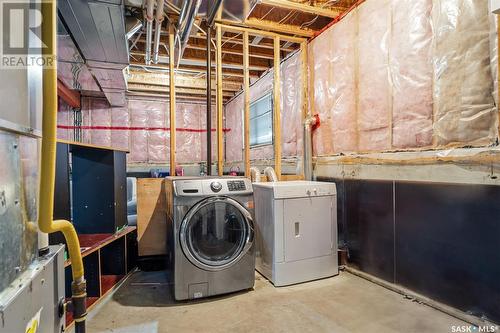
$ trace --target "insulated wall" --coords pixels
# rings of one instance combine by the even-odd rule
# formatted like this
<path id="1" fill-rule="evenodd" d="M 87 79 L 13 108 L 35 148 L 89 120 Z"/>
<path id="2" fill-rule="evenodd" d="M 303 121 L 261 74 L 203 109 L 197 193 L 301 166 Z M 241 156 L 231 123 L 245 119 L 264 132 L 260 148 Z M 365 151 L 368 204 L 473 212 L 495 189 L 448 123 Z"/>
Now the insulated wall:
<path id="1" fill-rule="evenodd" d="M 127 162 L 133 164 L 169 164 L 170 144 L 169 106 L 167 100 L 135 98 L 129 98 L 126 107 L 110 107 L 106 99 L 100 98 L 83 97 L 82 102 L 82 125 L 80 126 L 74 123 L 74 112 L 67 104 L 60 100 L 58 116 L 58 139 L 74 140 L 74 131 L 79 129 L 82 133 L 82 142 L 96 145 L 113 147 L 117 149 L 128 150 Z M 206 106 L 202 104 L 176 102 L 176 162 L 181 163 L 197 163 L 206 160 Z M 213 157 L 216 158 L 216 136 L 215 132 L 216 120 L 216 115 L 213 111 L 212 127 Z"/>
<path id="2" fill-rule="evenodd" d="M 494 86 L 490 62 L 490 25 L 488 5 L 488 1 L 473 1 L 441 0 L 435 2 L 432 18 L 433 24 L 437 27 L 434 41 L 435 87 L 434 91 L 435 113 L 435 138 L 438 145 L 457 142 L 468 142 L 472 144 L 481 145 L 491 143 L 497 136 L 496 115 L 493 94 Z"/>
<path id="3" fill-rule="evenodd" d="M 319 156 L 350 152 L 362 152 L 492 144 L 496 141 L 498 116 L 495 101 L 497 61 L 496 57 L 497 43 L 496 25 L 488 10 L 488 1 L 436 0 L 371 0 L 365 2 L 312 41 L 309 46 L 309 65 L 313 92 L 311 96 L 311 103 L 321 120 L 321 126 L 314 132 L 314 153 Z"/>
<path id="4" fill-rule="evenodd" d="M 282 151 L 283 158 L 301 156 L 302 148 L 302 105 L 301 68 L 300 53 L 296 53 L 281 63 L 280 87 L 281 97 L 280 101 L 281 119 Z M 243 131 L 244 93 L 242 93 L 229 102 L 225 107 L 225 113 L 226 127 L 230 130 L 225 133 L 226 141 L 226 153 L 225 158 L 227 162 L 241 162 L 243 159 L 243 151 L 244 147 L 243 136 Z M 250 87 L 250 104 L 269 93 L 273 93 L 273 80 L 274 76 L 273 69 L 263 76 Z M 256 160 L 273 159 L 274 153 L 273 144 L 262 146 L 252 147 L 250 152 L 252 160 Z"/>

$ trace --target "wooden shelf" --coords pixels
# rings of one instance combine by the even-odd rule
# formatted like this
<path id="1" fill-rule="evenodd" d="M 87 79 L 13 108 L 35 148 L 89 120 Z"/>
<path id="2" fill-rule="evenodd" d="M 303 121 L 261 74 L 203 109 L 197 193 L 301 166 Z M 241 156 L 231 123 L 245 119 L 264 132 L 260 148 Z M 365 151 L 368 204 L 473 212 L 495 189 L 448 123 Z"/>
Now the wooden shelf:
<path id="1" fill-rule="evenodd" d="M 83 258 L 112 242 L 136 230 L 136 226 L 128 226 L 114 234 L 77 234 L 80 242 L 80 246 L 83 250 L 81 252 Z M 71 260 L 69 259 L 65 261 L 65 267 L 71 266 Z"/>
<path id="2" fill-rule="evenodd" d="M 129 274 L 123 275 L 104 275 L 101 277 L 102 285 L 102 293 L 101 297 L 87 297 L 86 301 L 87 311 L 88 312 L 90 311 L 104 299 L 104 297 L 114 290 L 117 286 L 127 278 L 132 272 L 127 273 Z M 70 330 L 74 324 L 73 316 L 71 312 L 66 312 L 66 331 Z M 71 299 L 67 297 L 66 301 L 70 301 Z"/>
<path id="3" fill-rule="evenodd" d="M 107 293 L 115 287 L 125 276 L 126 275 L 101 275 L 101 290 L 102 294 L 106 294 Z"/>
<path id="4" fill-rule="evenodd" d="M 126 165 L 126 151 L 113 148 L 63 140 L 57 140 L 55 193 L 54 200 L 54 218 L 72 221 L 78 234 L 83 262 L 87 291 L 86 309 L 90 310 L 105 296 L 116 288 L 128 275 L 136 265 L 137 251 L 137 234 L 135 226 L 127 226 Z M 72 264 L 69 258 L 64 264 L 65 284 L 65 297 L 71 300 Z M 53 244 L 65 243 L 62 233 L 55 233 L 49 241 Z M 72 313 L 66 313 L 66 322 L 68 329 L 74 324 Z"/>
<path id="5" fill-rule="evenodd" d="M 103 149 L 104 150 L 119 151 L 129 153 L 129 151 L 124 149 L 115 148 L 106 146 L 102 146 L 84 143 L 81 142 L 71 141 L 61 139 L 57 139 L 57 142 L 67 144 L 73 146 L 79 146 L 87 148 Z"/>
<path id="6" fill-rule="evenodd" d="M 90 245 L 90 248 L 85 250 L 83 259 L 85 272 L 85 277 L 87 284 L 87 310 L 89 311 L 103 299 L 108 294 L 118 287 L 121 282 L 129 276 L 135 266 L 136 251 L 133 244 L 136 244 L 136 227 L 128 227 L 113 235 L 101 234 L 79 235 L 82 246 Z M 66 283 L 66 298 L 71 299 L 71 271 L 70 262 L 66 261 L 65 265 Z M 66 312 L 66 325 L 68 329 L 74 324 L 71 312 Z"/>

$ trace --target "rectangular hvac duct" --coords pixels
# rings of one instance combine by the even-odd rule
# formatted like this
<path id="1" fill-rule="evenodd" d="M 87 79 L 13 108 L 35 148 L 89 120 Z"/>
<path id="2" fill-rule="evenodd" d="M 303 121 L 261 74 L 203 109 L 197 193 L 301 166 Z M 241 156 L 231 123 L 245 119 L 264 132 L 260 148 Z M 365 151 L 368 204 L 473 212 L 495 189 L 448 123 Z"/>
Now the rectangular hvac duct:
<path id="1" fill-rule="evenodd" d="M 67 27 L 85 59 L 94 61 L 118 63 L 128 65 L 129 61 L 128 47 L 126 37 L 124 17 L 124 10 L 121 1 L 92 1 L 68 0 L 58 1 L 58 8 Z"/>
<path id="2" fill-rule="evenodd" d="M 81 54 L 89 71 L 108 100 L 111 106 L 124 106 L 126 85 L 123 70 L 129 63 L 128 41 L 126 37 L 124 8 L 121 0 L 93 1 L 63 0 L 58 2 L 58 9 L 68 31 Z"/>

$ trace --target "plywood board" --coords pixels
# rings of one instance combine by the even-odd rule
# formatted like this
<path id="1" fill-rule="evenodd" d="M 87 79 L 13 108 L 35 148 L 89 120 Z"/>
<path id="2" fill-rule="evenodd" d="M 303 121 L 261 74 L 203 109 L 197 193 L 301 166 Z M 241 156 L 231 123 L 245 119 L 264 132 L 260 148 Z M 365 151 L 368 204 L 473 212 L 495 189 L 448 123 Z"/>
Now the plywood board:
<path id="1" fill-rule="evenodd" d="M 138 241 L 138 250 L 139 256 L 161 255 L 166 254 L 166 237 L 167 233 L 166 228 L 166 200 L 164 188 L 164 179 L 158 178 L 143 178 L 137 180 L 137 219 Z"/>

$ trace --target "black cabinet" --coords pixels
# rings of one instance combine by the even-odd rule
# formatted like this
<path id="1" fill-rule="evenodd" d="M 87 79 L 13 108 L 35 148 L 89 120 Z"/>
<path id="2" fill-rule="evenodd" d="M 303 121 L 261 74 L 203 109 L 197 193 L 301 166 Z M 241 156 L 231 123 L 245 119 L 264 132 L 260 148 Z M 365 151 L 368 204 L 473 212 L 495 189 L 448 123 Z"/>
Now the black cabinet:
<path id="1" fill-rule="evenodd" d="M 63 219 L 72 221 L 78 234 L 111 234 L 124 227 L 127 222 L 126 163 L 126 151 L 116 150 L 109 148 L 64 141 L 58 141 L 57 146 L 55 191 L 54 200 L 54 219 Z M 64 242 L 64 238 L 56 233 L 50 239 L 51 244 Z"/>
<path id="2" fill-rule="evenodd" d="M 72 164 L 73 222 L 78 233 L 88 234 L 93 233 L 113 233 L 123 227 L 127 223 L 126 208 L 126 163 L 125 152 L 75 146 L 71 148 Z"/>

